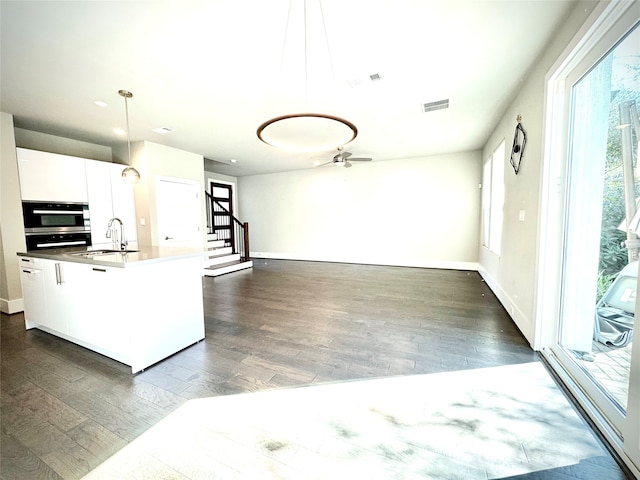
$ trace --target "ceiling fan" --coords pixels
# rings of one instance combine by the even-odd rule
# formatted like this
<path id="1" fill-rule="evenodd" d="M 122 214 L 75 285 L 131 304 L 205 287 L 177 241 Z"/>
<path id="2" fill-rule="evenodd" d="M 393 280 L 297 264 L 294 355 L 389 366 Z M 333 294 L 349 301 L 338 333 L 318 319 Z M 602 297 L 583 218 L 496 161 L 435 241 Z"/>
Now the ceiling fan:
<path id="1" fill-rule="evenodd" d="M 316 166 L 322 166 L 330 164 L 337 166 L 348 168 L 353 165 L 349 162 L 360 161 L 372 161 L 372 158 L 351 158 L 352 153 L 343 150 L 343 147 L 338 147 L 338 153 L 328 162 L 323 163 Z M 349 161 L 346 160 L 349 159 Z"/>

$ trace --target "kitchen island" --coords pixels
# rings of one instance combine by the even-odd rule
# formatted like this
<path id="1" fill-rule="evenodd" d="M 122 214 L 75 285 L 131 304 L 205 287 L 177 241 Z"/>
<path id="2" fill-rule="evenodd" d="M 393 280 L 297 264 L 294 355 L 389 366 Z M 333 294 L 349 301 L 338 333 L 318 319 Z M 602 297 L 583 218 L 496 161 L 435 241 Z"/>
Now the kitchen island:
<path id="1" fill-rule="evenodd" d="M 37 328 L 107 356 L 131 367 L 132 374 L 138 372 L 203 339 L 205 334 L 202 289 L 202 263 L 204 252 L 200 249 L 172 247 L 140 246 L 126 252 L 90 248 L 77 249 L 41 250 L 19 253 L 26 329 Z"/>

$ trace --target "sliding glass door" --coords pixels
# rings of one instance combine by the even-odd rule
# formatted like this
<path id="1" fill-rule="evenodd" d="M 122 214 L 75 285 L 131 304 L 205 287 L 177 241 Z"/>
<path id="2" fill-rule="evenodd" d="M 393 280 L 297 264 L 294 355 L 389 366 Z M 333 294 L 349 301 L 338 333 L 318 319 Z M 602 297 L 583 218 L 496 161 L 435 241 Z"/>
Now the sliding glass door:
<path id="1" fill-rule="evenodd" d="M 557 242 L 555 274 L 548 264 L 543 275 L 557 277 L 544 288 L 555 289 L 556 293 L 542 294 L 546 298 L 555 298 L 553 316 L 542 320 L 549 325 L 545 352 L 576 390 L 575 394 L 585 402 L 585 406 L 626 459 L 640 469 L 640 364 L 640 337 L 633 332 L 640 332 L 640 321 L 635 314 L 638 304 L 638 261 L 640 257 L 640 174 L 639 153 L 640 121 L 638 114 L 640 103 L 640 29 L 636 10 L 631 8 L 617 17 L 600 35 L 556 80 L 553 86 L 556 106 L 562 103 L 561 113 L 556 112 L 555 132 L 550 134 L 550 140 L 556 142 L 555 151 L 560 157 L 555 168 L 555 178 L 548 176 L 547 191 L 556 189 L 555 218 L 552 205 L 547 207 L 549 225 L 554 225 L 556 237 L 546 242 Z"/>

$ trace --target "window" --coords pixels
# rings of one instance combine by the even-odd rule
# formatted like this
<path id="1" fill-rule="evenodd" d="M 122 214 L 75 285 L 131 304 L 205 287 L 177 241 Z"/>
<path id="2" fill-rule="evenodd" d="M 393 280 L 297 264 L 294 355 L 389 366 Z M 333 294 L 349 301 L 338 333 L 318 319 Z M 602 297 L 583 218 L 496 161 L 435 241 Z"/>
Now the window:
<path id="1" fill-rule="evenodd" d="M 498 255 L 500 255 L 503 218 L 504 192 L 505 141 L 503 140 L 488 158 L 483 167 L 482 215 L 482 244 L 492 252 Z"/>

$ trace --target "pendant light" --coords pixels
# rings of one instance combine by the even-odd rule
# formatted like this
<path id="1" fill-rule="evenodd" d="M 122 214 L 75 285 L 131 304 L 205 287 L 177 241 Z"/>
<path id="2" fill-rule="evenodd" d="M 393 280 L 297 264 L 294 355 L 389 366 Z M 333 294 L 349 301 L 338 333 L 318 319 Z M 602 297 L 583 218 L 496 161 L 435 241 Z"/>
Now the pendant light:
<path id="1" fill-rule="evenodd" d="M 131 154 L 130 131 L 129 122 L 128 105 L 127 100 L 133 96 L 133 94 L 126 90 L 122 89 L 117 92 L 124 98 L 125 104 L 126 124 L 127 134 L 128 156 L 128 166 L 122 172 L 122 177 L 125 183 L 132 184 L 137 184 L 140 180 L 140 176 L 139 172 L 135 168 L 131 166 Z"/>
<path id="2" fill-rule="evenodd" d="M 345 145 L 355 139 L 358 133 L 356 126 L 348 120 L 329 114 L 317 112 L 308 112 L 306 108 L 304 112 L 294 112 L 268 119 L 258 127 L 256 133 L 258 138 L 263 142 L 274 147 L 292 151 L 314 151 L 332 149 Z M 304 57 L 298 61 L 304 65 L 304 82 L 305 96 L 309 98 L 309 47 L 307 25 L 311 18 L 307 11 L 308 2 L 312 4 L 313 0 L 303 0 L 302 4 L 296 3 L 302 7 L 303 37 Z M 323 35 L 329 61 L 329 70 L 333 73 L 333 61 L 331 56 L 321 0 L 315 0 L 319 19 L 320 29 Z M 284 63 L 284 52 L 286 48 L 289 34 L 292 7 L 294 0 L 290 0 L 281 63 Z"/>

